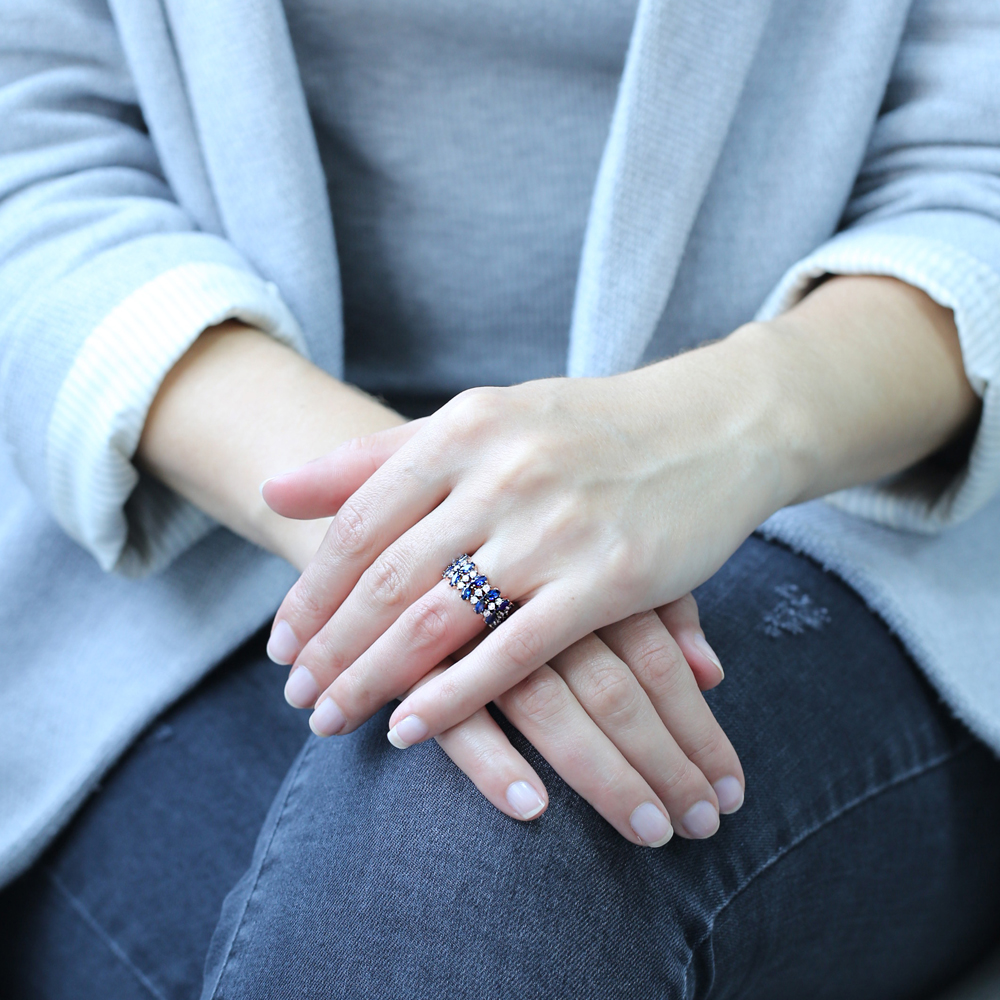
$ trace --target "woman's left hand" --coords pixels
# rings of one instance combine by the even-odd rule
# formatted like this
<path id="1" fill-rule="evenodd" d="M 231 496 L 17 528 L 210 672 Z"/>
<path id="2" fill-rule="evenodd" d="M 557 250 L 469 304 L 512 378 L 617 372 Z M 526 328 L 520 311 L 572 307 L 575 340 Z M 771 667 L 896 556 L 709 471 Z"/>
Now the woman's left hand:
<path id="1" fill-rule="evenodd" d="M 443 732 L 467 718 L 591 631 L 676 600 L 709 577 L 760 522 L 794 496 L 781 461 L 783 428 L 773 389 L 750 378 L 732 339 L 628 374 L 596 379 L 547 379 L 512 387 L 467 390 L 428 418 L 373 435 L 264 485 L 265 500 L 279 513 L 293 505 L 299 517 L 326 515 L 324 487 L 342 471 L 369 462 L 373 473 L 340 507 L 320 549 L 277 613 L 269 649 L 278 661 L 294 663 L 303 688 L 323 692 L 314 727 L 325 734 L 351 731 L 476 635 L 483 622 L 442 578 L 442 569 L 461 553 L 468 553 L 492 584 L 520 608 L 456 664 L 407 695 L 391 718 L 393 742 L 407 746 Z"/>

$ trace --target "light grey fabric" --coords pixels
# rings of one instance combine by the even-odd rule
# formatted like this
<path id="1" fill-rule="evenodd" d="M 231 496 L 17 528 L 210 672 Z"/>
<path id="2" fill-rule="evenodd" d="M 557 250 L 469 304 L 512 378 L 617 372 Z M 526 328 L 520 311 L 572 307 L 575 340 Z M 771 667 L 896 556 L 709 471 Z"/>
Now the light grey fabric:
<path id="1" fill-rule="evenodd" d="M 578 0 L 556 4 L 535 0 L 493 0 L 487 5 L 440 0 L 286 0 L 285 9 L 323 164 L 335 223 L 344 301 L 345 376 L 373 392 L 444 396 L 474 385 L 504 384 L 565 373 L 571 309 L 588 209 L 615 102 L 637 0 Z"/>
<path id="2" fill-rule="evenodd" d="M 158 575 L 136 582 L 102 574 L 47 518 L 46 440 L 54 401 L 83 343 L 108 311 L 169 268 L 200 260 L 252 273 L 275 284 L 303 330 L 311 358 L 336 375 L 343 369 L 338 269 L 321 161 L 279 0 L 112 0 L 113 19 L 100 0 L 1 0 L 0 33 L 0 399 L 5 440 L 30 492 L 0 474 L 0 774 L 0 881 L 27 866 L 138 729 L 265 619 L 291 580 L 288 568 L 221 531 L 213 532 Z M 797 3 L 793 0 L 640 0 L 586 226 L 568 343 L 571 375 L 604 375 L 727 331 L 751 318 L 776 288 L 808 289 L 798 275 L 844 224 L 856 260 L 871 260 L 936 294 L 953 297 L 967 359 L 986 401 L 976 469 L 935 524 L 938 536 L 903 534 L 815 504 L 779 514 L 766 530 L 816 556 L 853 582 L 899 631 L 925 670 L 971 727 L 1000 750 L 998 541 L 1000 506 L 989 502 L 996 486 L 998 407 L 994 400 L 1000 301 L 990 290 L 1000 270 L 1000 119 L 994 103 L 1000 28 L 992 0 Z M 969 286 L 967 260 L 990 277 Z"/>

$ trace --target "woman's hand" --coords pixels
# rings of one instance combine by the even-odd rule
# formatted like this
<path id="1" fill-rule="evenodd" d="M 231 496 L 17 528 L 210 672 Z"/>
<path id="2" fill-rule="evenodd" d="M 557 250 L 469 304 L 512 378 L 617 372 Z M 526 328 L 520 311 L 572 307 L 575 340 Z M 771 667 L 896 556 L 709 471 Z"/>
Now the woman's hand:
<path id="1" fill-rule="evenodd" d="M 288 496 L 322 498 L 322 483 L 336 480 L 367 451 L 376 470 L 341 506 L 319 552 L 281 606 L 270 646 L 277 659 L 296 662 L 290 685 L 319 699 L 313 728 L 326 735 L 351 730 L 476 636 L 483 622 L 441 577 L 441 570 L 459 553 L 468 551 L 493 584 L 522 607 L 452 667 L 410 694 L 392 716 L 392 742 L 405 746 L 445 731 L 519 683 L 593 631 L 677 599 L 712 574 L 758 523 L 786 500 L 776 408 L 758 383 L 749 391 L 744 374 L 722 358 L 719 345 L 646 369 L 607 379 L 545 380 L 505 389 L 479 389 L 465 393 L 428 418 L 384 432 L 265 485 L 264 498 L 281 514 Z"/>
<path id="2" fill-rule="evenodd" d="M 672 836 L 672 825 L 683 838 L 710 837 L 718 828 L 720 813 L 734 813 L 743 802 L 744 777 L 736 754 L 697 689 L 713 687 L 723 678 L 713 653 L 709 659 L 694 600 L 689 594 L 680 601 L 607 628 L 581 641 L 497 700 L 507 719 L 530 740 L 557 773 L 629 841 L 658 847 Z M 484 708 L 436 738 L 440 745 L 496 807 L 517 819 L 532 819 L 544 810 L 547 799 L 542 781 Z M 420 683 L 440 674 L 451 663 L 447 660 Z"/>
<path id="3" fill-rule="evenodd" d="M 701 630 L 696 602 L 690 594 L 665 607 L 607 627 L 600 636 L 590 635 L 497 700 L 511 723 L 526 735 L 562 778 L 632 842 L 660 845 L 672 835 L 671 816 L 682 837 L 710 837 L 718 827 L 719 814 L 737 811 L 744 797 L 744 777 L 736 754 L 699 693 L 720 683 L 723 669 Z M 498 809 L 518 819 L 532 819 L 546 808 L 546 787 L 485 709 L 438 736 L 440 745 Z M 337 478 L 329 479 L 325 460 L 312 462 L 299 474 L 266 491 L 281 513 L 291 518 L 321 518 L 334 512 L 413 431 L 403 427 L 379 439 L 381 452 L 356 443 L 337 459 Z M 293 670 L 285 695 L 299 707 L 312 707 L 318 693 L 307 672 Z M 414 690 L 443 672 L 453 661 L 449 657 L 416 683 Z M 312 725 L 322 736 L 321 715 L 313 715 Z M 483 638 L 482 630 L 466 645 L 469 650 Z"/>

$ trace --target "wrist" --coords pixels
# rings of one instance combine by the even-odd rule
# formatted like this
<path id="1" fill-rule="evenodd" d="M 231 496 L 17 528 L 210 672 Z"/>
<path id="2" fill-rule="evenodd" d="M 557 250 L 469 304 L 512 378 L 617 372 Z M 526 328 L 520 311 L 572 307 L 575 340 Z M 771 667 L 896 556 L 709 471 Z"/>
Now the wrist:
<path id="1" fill-rule="evenodd" d="M 787 365 L 781 359 L 779 338 L 767 323 L 752 323 L 736 329 L 729 337 L 629 374 L 645 380 L 648 391 L 639 397 L 641 407 L 656 414 L 652 430 L 658 447 L 665 449 L 664 469 L 671 478 L 670 454 L 679 448 L 694 447 L 712 474 L 713 486 L 730 498 L 726 502 L 739 531 L 746 535 L 780 508 L 798 501 L 812 478 L 815 449 L 812 428 L 794 393 L 788 391 Z"/>
<path id="2" fill-rule="evenodd" d="M 741 327 L 716 345 L 732 380 L 738 385 L 735 394 L 746 413 L 745 419 L 751 430 L 749 437 L 750 451 L 758 456 L 758 465 L 770 485 L 763 519 L 781 508 L 809 498 L 818 479 L 821 442 L 815 407 L 810 405 L 813 362 L 817 359 L 802 355 L 786 328 L 774 322 L 752 322 Z"/>

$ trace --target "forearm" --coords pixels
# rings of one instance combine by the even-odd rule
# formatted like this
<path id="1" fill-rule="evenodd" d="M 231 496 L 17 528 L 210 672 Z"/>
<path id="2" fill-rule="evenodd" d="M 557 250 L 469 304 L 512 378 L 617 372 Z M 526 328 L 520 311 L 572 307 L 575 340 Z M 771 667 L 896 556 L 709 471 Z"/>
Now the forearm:
<path id="1" fill-rule="evenodd" d="M 980 404 L 965 375 L 953 314 L 916 289 L 893 279 L 876 277 L 835 277 L 820 286 L 793 309 L 772 321 L 748 324 L 723 341 L 679 359 L 713 374 L 720 393 L 713 405 L 733 411 L 729 419 L 750 429 L 744 440 L 748 463 L 756 463 L 767 483 L 759 514 L 902 471 L 964 435 L 976 422 Z"/>
<path id="2" fill-rule="evenodd" d="M 136 458 L 139 465 L 232 530 L 302 568 L 316 550 L 325 530 L 325 521 L 291 521 L 274 514 L 261 500 L 258 486 L 265 479 L 324 454 L 346 440 L 403 422 L 399 415 L 362 392 L 335 379 L 263 333 L 236 323 L 226 323 L 205 332 L 167 376 L 147 417 Z"/>
<path id="3" fill-rule="evenodd" d="M 802 492 L 794 499 L 803 500 L 902 471 L 963 436 L 977 421 L 981 403 L 967 380 L 953 314 L 917 289 L 890 278 L 833 278 L 769 326 L 782 343 L 775 348 L 787 356 L 787 375 L 794 393 L 812 455 L 806 466 Z"/>

